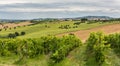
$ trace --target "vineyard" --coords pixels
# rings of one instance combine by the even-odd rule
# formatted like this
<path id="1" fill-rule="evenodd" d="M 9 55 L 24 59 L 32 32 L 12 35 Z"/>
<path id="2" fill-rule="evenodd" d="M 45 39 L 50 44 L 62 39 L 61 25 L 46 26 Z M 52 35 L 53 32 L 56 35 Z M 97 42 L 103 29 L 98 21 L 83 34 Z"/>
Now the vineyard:
<path id="1" fill-rule="evenodd" d="M 75 35 L 69 35 L 71 36 L 67 36 L 60 38 L 50 36 L 48 37 L 43 37 L 39 39 L 23 39 L 25 40 L 17 39 L 3 39 L 5 40 L 1 39 L 0 42 L 0 55 L 1 57 L 6 56 L 18 55 L 19 57 L 19 59 L 14 63 L 18 63 L 17 64 L 22 62 L 27 60 L 24 60 L 28 58 L 33 58 L 38 57 L 38 56 L 43 54 L 47 55 L 50 54 L 50 59 L 54 62 L 52 63 L 57 63 L 62 60 L 67 56 L 69 52 L 73 50 L 75 48 L 81 45 L 81 41 L 74 36 Z"/>
<path id="2" fill-rule="evenodd" d="M 86 50 L 85 49 L 84 60 L 85 64 L 83 66 L 87 65 L 88 66 L 119 66 L 120 64 L 118 63 L 115 64 L 109 61 L 110 57 L 109 56 L 109 52 L 112 50 L 119 59 L 120 55 L 120 35 L 119 33 L 107 35 L 102 34 L 104 33 L 98 32 L 96 33 L 91 33 L 89 37 L 84 44 L 83 42 L 82 44 L 81 40 L 76 37 L 74 36 L 76 35 L 71 34 L 67 36 L 64 36 L 60 38 L 53 36 L 48 36 L 39 38 L 23 39 L 0 39 L 0 57 L 8 57 L 17 56 L 17 60 L 15 60 L 13 64 L 17 65 L 22 64 L 23 66 L 26 62 L 27 64 L 27 59 L 32 59 L 37 58 L 42 55 L 47 55 L 48 57 L 47 65 L 50 66 L 55 66 L 61 62 L 65 59 L 66 59 L 70 52 L 76 50 L 74 49 L 79 48 L 85 46 Z M 91 64 L 92 62 L 94 63 L 93 65 Z M 111 63 L 106 63 L 109 62 Z"/>

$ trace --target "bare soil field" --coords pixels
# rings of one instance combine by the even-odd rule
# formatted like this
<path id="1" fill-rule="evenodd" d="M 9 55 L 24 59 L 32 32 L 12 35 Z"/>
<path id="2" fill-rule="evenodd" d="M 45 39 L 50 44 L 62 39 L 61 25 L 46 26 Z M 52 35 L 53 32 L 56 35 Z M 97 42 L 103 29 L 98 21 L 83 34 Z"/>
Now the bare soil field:
<path id="1" fill-rule="evenodd" d="M 96 32 L 101 31 L 105 33 L 106 34 L 116 33 L 117 31 L 117 33 L 120 32 L 120 24 L 113 24 L 111 25 L 103 26 L 95 28 L 94 28 L 87 30 L 82 30 L 68 33 L 65 33 L 57 35 L 57 36 L 61 36 L 66 35 L 72 33 L 76 35 L 78 37 L 83 41 L 84 41 L 88 38 L 90 33 L 92 32 Z"/>
<path id="2" fill-rule="evenodd" d="M 28 21 L 25 22 L 16 23 L 12 23 L 0 24 L 0 29 L 2 29 L 6 27 L 8 28 L 12 28 L 20 26 L 26 26 L 31 24 L 33 24 Z"/>

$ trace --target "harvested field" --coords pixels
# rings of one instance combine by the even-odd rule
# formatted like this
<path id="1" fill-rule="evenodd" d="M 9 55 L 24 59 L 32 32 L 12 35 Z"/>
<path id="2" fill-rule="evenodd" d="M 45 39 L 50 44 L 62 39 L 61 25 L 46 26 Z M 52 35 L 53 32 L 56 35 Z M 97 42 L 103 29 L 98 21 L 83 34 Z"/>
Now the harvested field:
<path id="1" fill-rule="evenodd" d="M 85 41 L 88 37 L 91 32 L 96 32 L 101 31 L 105 33 L 105 34 L 109 34 L 113 33 L 120 32 L 120 24 L 113 24 L 111 25 L 103 26 L 91 29 L 87 30 L 82 30 L 74 32 L 69 32 L 75 34 L 77 36 L 83 41 Z M 57 36 L 62 36 L 70 33 L 62 33 L 64 34 L 60 34 Z"/>
<path id="2" fill-rule="evenodd" d="M 0 24 L 0 29 L 2 29 L 6 27 L 8 28 L 12 28 L 20 26 L 26 26 L 31 24 L 33 24 L 28 21 L 25 22 L 16 23 L 12 23 Z"/>

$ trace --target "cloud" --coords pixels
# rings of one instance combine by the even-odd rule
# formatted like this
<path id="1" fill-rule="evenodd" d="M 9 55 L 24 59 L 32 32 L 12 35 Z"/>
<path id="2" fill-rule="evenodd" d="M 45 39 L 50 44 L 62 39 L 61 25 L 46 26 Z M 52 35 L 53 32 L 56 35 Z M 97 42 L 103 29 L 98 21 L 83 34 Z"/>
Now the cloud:
<path id="1" fill-rule="evenodd" d="M 32 17 L 29 18 L 33 17 L 31 15 L 34 15 L 33 18 L 36 16 L 36 17 L 40 16 L 38 17 L 50 17 L 50 16 L 53 17 L 65 17 L 63 16 L 68 17 L 76 16 L 89 15 L 101 15 L 99 14 L 103 15 L 114 16 L 120 16 L 117 14 L 120 14 L 120 7 L 119 9 L 120 5 L 120 0 L 75 0 L 77 1 L 71 0 L 10 0 L 12 1 L 8 0 L 1 0 L 0 3 L 0 13 L 4 13 L 1 15 L 5 16 L 7 12 L 8 16 L 13 16 L 13 15 L 17 16 L 19 15 L 19 16 L 23 15 L 27 18 L 29 17 L 25 15 L 28 15 Z M 48 15 L 45 14 L 49 14 L 49 16 Z M 12 15 L 10 14 L 14 14 Z"/>
<path id="2" fill-rule="evenodd" d="M 82 12 L 83 11 L 88 12 L 86 11 L 91 12 L 95 12 L 100 11 L 98 12 L 102 11 L 100 12 L 116 13 L 120 13 L 120 9 L 115 7 L 117 6 L 116 5 L 112 6 L 111 4 L 109 5 L 103 4 L 102 6 L 100 3 L 98 4 L 95 3 L 94 5 L 92 1 L 91 3 L 86 2 L 82 3 L 76 2 L 68 2 L 66 3 L 47 3 L 43 4 L 37 3 L 26 3 L 12 4 L 4 5 L 0 5 L 0 9 L 1 7 L 0 11 L 11 12 L 48 12 L 63 11 L 72 11 L 70 12 L 75 11 L 73 12 L 77 11 Z"/>

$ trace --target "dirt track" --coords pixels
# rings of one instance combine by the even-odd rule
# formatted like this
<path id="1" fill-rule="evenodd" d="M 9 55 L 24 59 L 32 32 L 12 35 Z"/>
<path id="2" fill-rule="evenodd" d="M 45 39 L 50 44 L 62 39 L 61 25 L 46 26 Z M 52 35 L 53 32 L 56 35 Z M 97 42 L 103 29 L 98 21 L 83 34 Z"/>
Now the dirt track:
<path id="1" fill-rule="evenodd" d="M 109 34 L 113 33 L 120 32 L 120 24 L 115 24 L 111 25 L 103 26 L 91 29 L 87 30 L 82 30 L 74 32 L 69 32 L 75 34 L 77 36 L 83 41 L 85 41 L 88 37 L 91 32 L 95 32 L 100 31 L 104 32 L 105 34 Z M 62 36 L 70 33 L 62 33 L 64 34 L 60 34 L 57 36 Z"/>

